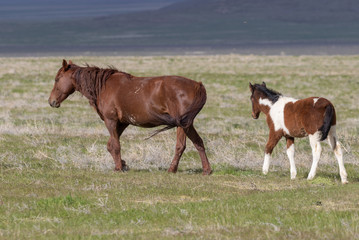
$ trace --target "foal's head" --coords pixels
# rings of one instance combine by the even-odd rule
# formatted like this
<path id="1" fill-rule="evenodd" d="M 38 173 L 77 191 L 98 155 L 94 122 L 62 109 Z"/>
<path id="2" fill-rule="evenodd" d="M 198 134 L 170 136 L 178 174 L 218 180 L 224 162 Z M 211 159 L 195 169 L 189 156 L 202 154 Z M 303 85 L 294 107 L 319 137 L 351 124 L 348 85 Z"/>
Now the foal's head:
<path id="1" fill-rule="evenodd" d="M 262 96 L 263 95 L 262 91 L 259 91 L 257 90 L 258 84 L 251 85 L 253 84 L 249 83 L 249 87 L 251 91 L 251 95 L 250 99 L 252 103 L 252 116 L 254 119 L 258 119 L 259 116 L 261 111 L 259 100 Z M 261 86 L 262 86 L 266 87 L 265 83 L 263 82 Z"/>
<path id="2" fill-rule="evenodd" d="M 62 65 L 62 66 L 59 70 L 55 78 L 55 83 L 49 98 L 48 101 L 51 107 L 56 107 L 56 108 L 60 107 L 60 104 L 71 94 L 75 91 L 75 82 L 73 78 L 72 77 L 72 71 L 69 71 L 70 68 L 72 63 L 70 59 L 69 64 L 64 59 Z"/>
<path id="3" fill-rule="evenodd" d="M 282 97 L 281 93 L 275 91 L 267 88 L 265 82 L 261 83 L 263 84 L 256 84 L 252 85 L 250 82 L 249 85 L 251 92 L 251 97 L 250 97 L 252 104 L 252 118 L 257 119 L 262 111 L 268 111 L 268 108 L 278 100 L 281 95 Z"/>

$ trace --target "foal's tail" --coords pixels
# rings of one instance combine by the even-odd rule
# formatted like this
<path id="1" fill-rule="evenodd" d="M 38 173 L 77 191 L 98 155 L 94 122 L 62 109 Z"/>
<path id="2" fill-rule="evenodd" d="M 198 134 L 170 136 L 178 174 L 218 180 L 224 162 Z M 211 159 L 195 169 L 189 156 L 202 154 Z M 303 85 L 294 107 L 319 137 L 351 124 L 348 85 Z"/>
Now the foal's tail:
<path id="1" fill-rule="evenodd" d="M 328 104 L 326 107 L 324 115 L 324 119 L 323 124 L 319 129 L 319 130 L 322 134 L 320 141 L 322 141 L 326 139 L 330 130 L 335 112 L 334 108 L 332 104 Z"/>

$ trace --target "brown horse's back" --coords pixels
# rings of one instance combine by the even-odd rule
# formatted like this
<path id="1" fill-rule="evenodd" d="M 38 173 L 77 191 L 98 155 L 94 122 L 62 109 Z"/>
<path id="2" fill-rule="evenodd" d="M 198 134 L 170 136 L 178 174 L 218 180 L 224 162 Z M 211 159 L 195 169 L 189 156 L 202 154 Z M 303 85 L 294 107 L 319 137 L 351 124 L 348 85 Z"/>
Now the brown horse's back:
<path id="1" fill-rule="evenodd" d="M 100 110 L 104 116 L 112 118 L 118 118 L 121 122 L 144 127 L 152 127 L 162 125 L 187 127 L 192 124 L 194 118 L 202 108 L 206 101 L 206 92 L 203 84 L 186 78 L 175 76 L 145 77 L 134 77 L 119 73 L 113 75 L 108 79 L 99 99 L 99 104 Z"/>

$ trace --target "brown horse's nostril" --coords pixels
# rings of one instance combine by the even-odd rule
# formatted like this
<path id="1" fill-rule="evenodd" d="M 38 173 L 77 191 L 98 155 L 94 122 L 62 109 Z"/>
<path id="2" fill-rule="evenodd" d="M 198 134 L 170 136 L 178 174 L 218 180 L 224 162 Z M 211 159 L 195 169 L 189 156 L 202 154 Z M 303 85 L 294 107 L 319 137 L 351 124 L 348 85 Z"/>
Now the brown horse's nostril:
<path id="1" fill-rule="evenodd" d="M 55 100 L 51 101 L 50 98 L 48 101 L 51 107 L 55 107 L 58 108 L 60 104 L 57 104 L 59 103 Z"/>

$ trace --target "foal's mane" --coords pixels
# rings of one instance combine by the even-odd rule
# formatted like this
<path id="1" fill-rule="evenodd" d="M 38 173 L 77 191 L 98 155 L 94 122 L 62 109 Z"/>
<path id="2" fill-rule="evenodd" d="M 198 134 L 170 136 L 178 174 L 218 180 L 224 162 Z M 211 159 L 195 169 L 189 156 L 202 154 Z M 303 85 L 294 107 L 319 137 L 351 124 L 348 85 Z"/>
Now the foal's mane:
<path id="1" fill-rule="evenodd" d="M 270 89 L 269 89 L 261 84 L 255 84 L 254 86 L 256 90 L 258 90 L 266 95 L 268 99 L 269 100 L 274 104 L 279 98 L 282 94 L 274 90 Z"/>
<path id="2" fill-rule="evenodd" d="M 110 76 L 116 73 L 120 73 L 125 75 L 129 79 L 133 78 L 133 75 L 120 71 L 111 65 L 109 68 L 100 68 L 96 66 L 91 66 L 87 64 L 83 67 L 78 66 L 72 63 L 69 68 L 73 69 L 72 76 L 75 80 L 76 84 L 76 89 L 89 99 L 90 104 L 98 110 L 97 101 L 99 95 L 106 82 Z"/>

